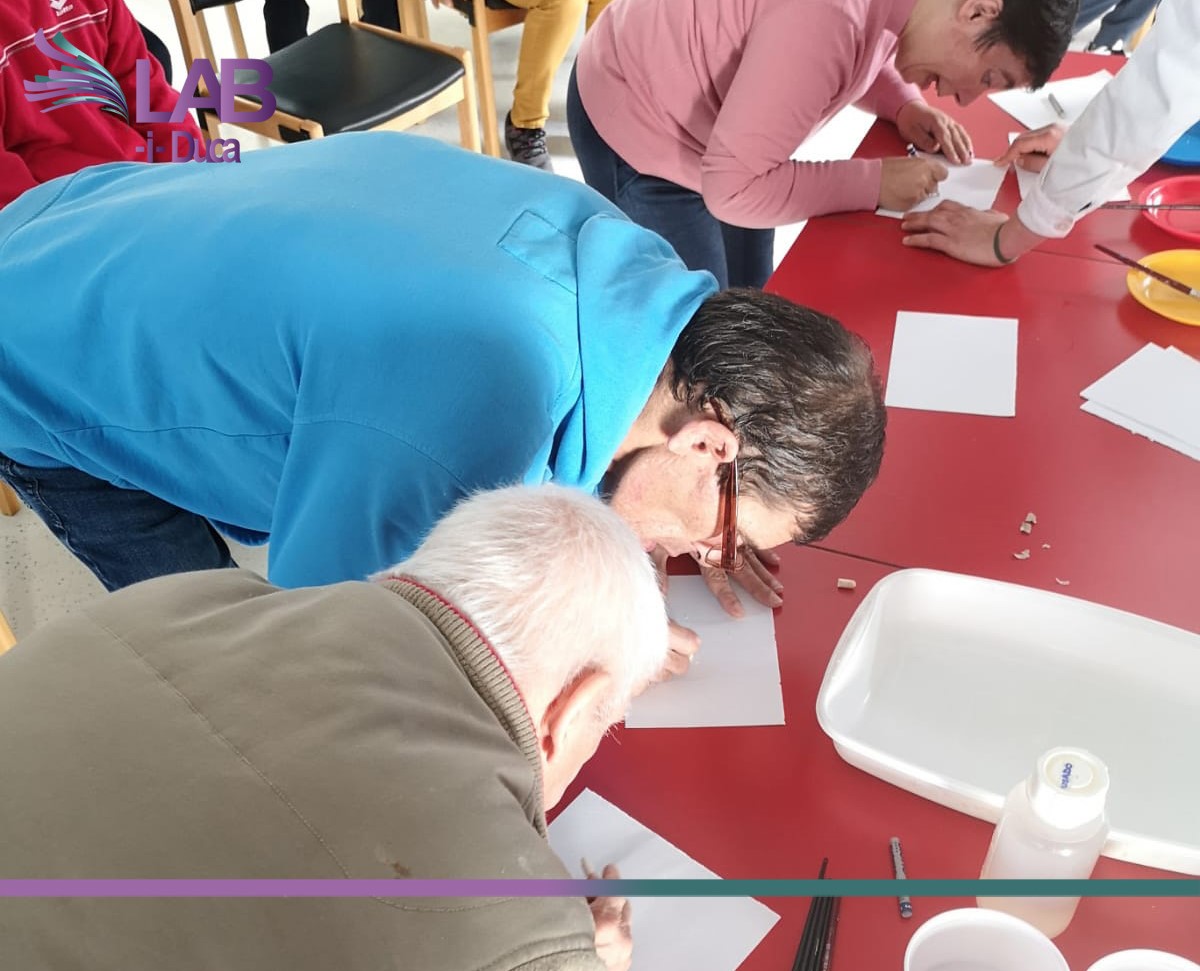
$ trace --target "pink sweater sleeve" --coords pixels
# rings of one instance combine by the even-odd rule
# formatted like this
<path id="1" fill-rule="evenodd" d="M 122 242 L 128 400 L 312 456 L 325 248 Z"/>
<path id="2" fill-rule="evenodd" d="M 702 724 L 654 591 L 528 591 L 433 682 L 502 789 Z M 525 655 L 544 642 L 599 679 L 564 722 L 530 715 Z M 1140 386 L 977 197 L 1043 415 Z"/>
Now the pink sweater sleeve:
<path id="1" fill-rule="evenodd" d="M 923 99 L 920 89 L 915 85 L 903 81 L 892 62 L 888 62 L 882 66 L 874 82 L 857 104 L 864 109 L 889 122 L 894 122 L 900 107 L 909 102 Z"/>
<path id="2" fill-rule="evenodd" d="M 789 156 L 818 126 L 834 102 L 845 98 L 854 63 L 861 57 L 858 34 L 861 29 L 833 4 L 783 4 L 755 21 L 749 33 L 738 71 L 724 100 L 701 161 L 701 192 L 708 208 L 718 219 L 751 229 L 772 227 L 828 212 L 873 209 L 877 203 L 881 177 L 881 160 L 853 160 L 813 163 L 792 162 Z"/>

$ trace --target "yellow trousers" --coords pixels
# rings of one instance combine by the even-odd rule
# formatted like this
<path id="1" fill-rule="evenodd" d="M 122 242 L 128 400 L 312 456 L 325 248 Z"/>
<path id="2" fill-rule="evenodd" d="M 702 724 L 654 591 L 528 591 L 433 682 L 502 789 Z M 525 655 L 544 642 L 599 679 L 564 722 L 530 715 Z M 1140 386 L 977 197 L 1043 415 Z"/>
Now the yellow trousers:
<path id="1" fill-rule="evenodd" d="M 513 96 L 512 119 L 514 125 L 523 128 L 544 128 L 549 116 L 549 104 L 554 75 L 564 59 L 586 7 L 586 27 L 590 29 L 595 20 L 611 0 L 508 0 L 512 5 L 528 10 L 523 28 Z"/>

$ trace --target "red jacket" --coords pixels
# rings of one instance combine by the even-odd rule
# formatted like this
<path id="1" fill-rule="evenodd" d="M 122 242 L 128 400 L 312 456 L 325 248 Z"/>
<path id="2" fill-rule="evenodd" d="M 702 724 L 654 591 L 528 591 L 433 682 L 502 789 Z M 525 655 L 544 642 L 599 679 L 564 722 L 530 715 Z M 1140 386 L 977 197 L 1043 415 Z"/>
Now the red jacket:
<path id="1" fill-rule="evenodd" d="M 171 131 L 184 130 L 198 140 L 201 134 L 190 116 L 181 124 L 136 124 L 135 61 L 149 57 L 140 29 L 122 0 L 0 0 L 0 208 L 33 186 L 90 165 L 116 161 L 145 161 L 146 133 L 153 130 L 156 144 L 169 145 Z M 61 30 L 69 42 L 104 66 L 118 81 L 128 103 L 131 119 L 128 123 L 90 103 L 74 104 L 43 113 L 49 102 L 28 102 L 23 82 L 62 67 L 34 47 L 34 34 L 41 27 L 49 40 Z M 151 109 L 169 111 L 175 106 L 179 95 L 167 85 L 160 65 L 150 57 Z"/>

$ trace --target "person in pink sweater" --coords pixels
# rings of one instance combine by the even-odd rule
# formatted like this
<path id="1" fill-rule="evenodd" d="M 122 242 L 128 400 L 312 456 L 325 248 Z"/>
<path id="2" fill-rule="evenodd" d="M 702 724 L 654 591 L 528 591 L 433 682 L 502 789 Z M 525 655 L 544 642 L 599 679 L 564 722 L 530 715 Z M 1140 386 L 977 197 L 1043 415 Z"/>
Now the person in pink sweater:
<path id="1" fill-rule="evenodd" d="M 934 192 L 947 170 L 940 162 L 916 157 L 810 162 L 791 161 L 793 151 L 843 107 L 854 103 L 895 124 L 902 138 L 925 152 L 941 152 L 950 163 L 966 163 L 972 156 L 971 140 L 962 126 L 923 100 L 920 90 L 931 87 L 965 105 L 987 90 L 1043 85 L 1068 48 L 1078 0 L 616 0 L 585 36 L 568 89 L 568 129 L 586 181 L 641 224 L 665 236 L 690 268 L 711 270 L 721 286 L 763 286 L 773 267 L 773 227 L 830 212 L 886 208 L 904 211 Z"/>

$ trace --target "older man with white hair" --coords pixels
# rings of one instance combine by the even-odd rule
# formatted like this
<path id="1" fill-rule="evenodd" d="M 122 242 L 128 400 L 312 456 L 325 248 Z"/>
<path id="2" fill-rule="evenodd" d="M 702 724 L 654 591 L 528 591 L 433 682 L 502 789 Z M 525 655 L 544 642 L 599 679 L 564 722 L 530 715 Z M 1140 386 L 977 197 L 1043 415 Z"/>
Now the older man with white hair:
<path id="1" fill-rule="evenodd" d="M 35 632 L 0 659 L 0 779 L 0 872 L 7 878 L 444 878 L 565 878 L 568 874 L 547 845 L 544 809 L 556 802 L 639 687 L 661 670 L 668 648 L 666 615 L 652 566 L 631 530 L 604 503 L 577 490 L 542 485 L 477 494 L 450 511 L 409 559 L 369 581 L 282 591 L 245 570 L 179 574 L 132 585 Z M 0 910 L 4 965 L 29 971 L 155 968 L 275 971 L 452 971 L 601 971 L 629 967 L 628 909 L 619 902 L 576 899 L 121 899 L 9 900 Z"/>

